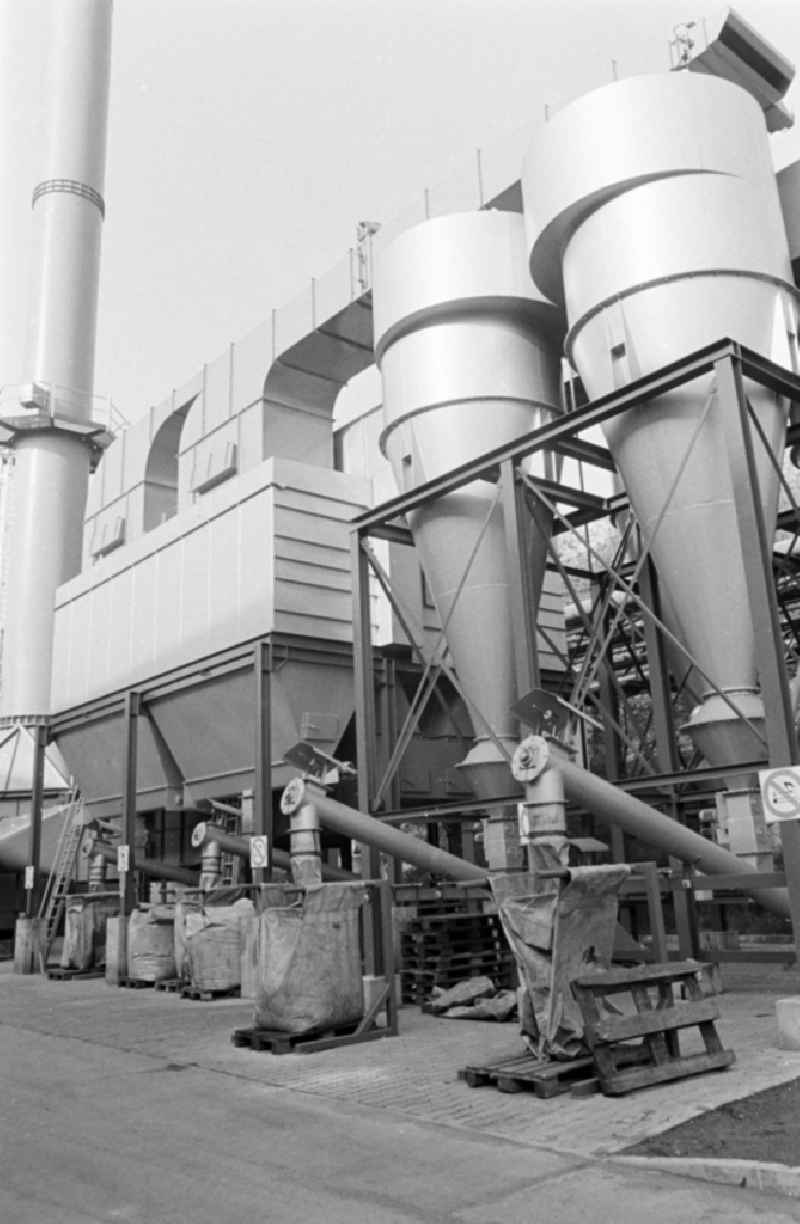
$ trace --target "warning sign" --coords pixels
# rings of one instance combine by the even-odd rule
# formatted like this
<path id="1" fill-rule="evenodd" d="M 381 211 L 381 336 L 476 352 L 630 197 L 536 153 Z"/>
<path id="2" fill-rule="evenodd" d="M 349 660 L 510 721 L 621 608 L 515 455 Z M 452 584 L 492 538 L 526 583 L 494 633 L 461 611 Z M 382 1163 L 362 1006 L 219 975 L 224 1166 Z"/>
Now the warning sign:
<path id="1" fill-rule="evenodd" d="M 259 835 L 250 837 L 250 865 L 252 869 L 265 869 L 267 865 L 268 850 L 267 837 L 263 835 Z"/>
<path id="2" fill-rule="evenodd" d="M 759 780 L 765 820 L 767 824 L 800 818 L 800 767 L 787 766 L 759 771 Z"/>
<path id="3" fill-rule="evenodd" d="M 126 844 L 117 845 L 117 867 L 118 873 L 124 873 L 130 870 L 130 846 Z"/>

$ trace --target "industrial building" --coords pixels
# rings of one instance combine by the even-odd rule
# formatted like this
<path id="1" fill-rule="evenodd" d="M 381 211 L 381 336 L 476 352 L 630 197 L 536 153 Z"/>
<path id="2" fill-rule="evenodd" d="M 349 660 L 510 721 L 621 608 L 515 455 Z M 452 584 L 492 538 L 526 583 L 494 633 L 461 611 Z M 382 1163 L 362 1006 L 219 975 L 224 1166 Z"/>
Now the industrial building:
<path id="1" fill-rule="evenodd" d="M 790 458 L 799 439 L 800 162 L 774 175 L 768 134 L 793 123 L 784 99 L 795 69 L 735 12 L 690 53 L 678 41 L 673 72 L 615 81 L 544 118 L 529 148 L 486 150 L 438 196 L 427 191 L 396 225 L 364 225 L 345 259 L 129 427 L 99 417 L 93 395 L 94 335 L 102 226 L 111 0 L 69 0 L 54 32 L 54 110 L 47 173 L 32 194 L 38 254 L 26 385 L 0 419 L 15 470 L 8 500 L 0 485 L 0 527 L 5 539 L 0 851 L 6 931 L 15 912 L 18 968 L 43 970 L 69 895 L 97 905 L 91 927 L 117 977 L 132 973 L 134 916 L 165 896 L 154 880 L 209 899 L 234 887 L 263 909 L 276 882 L 351 888 L 354 874 L 373 883 L 356 959 L 394 1028 L 392 913 L 410 879 L 483 886 L 497 880 L 613 863 L 654 863 L 681 952 L 699 954 L 698 912 L 719 887 L 755 914 L 775 914 L 783 937 L 800 921 L 800 833 L 795 810 L 798 508 Z M 341 412 L 343 389 L 377 365 L 382 401 Z M 654 920 L 660 898 L 639 950 L 665 950 Z"/>

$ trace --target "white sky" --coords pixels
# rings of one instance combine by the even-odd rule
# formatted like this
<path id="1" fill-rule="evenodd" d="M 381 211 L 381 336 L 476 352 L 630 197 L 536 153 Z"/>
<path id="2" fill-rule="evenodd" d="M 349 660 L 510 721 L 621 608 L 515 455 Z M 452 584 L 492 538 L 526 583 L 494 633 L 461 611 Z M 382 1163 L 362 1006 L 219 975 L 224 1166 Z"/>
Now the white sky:
<path id="1" fill-rule="evenodd" d="M 388 220 L 428 183 L 444 178 L 449 162 L 575 96 L 611 79 L 612 58 L 622 76 L 666 68 L 672 26 L 705 11 L 701 0 L 309 0 L 116 0 L 96 386 L 133 420 L 235 341 L 345 254 L 359 219 Z M 0 0 L 0 286 L 0 385 L 23 381 L 30 242 L 30 196 L 37 174 L 43 106 L 40 86 L 47 45 L 47 18 L 54 0 Z M 739 0 L 738 10 L 793 61 L 800 64 L 800 3 L 796 0 Z M 800 132 L 773 140 L 777 167 L 800 157 Z M 787 101 L 800 113 L 800 90 L 794 85 Z"/>

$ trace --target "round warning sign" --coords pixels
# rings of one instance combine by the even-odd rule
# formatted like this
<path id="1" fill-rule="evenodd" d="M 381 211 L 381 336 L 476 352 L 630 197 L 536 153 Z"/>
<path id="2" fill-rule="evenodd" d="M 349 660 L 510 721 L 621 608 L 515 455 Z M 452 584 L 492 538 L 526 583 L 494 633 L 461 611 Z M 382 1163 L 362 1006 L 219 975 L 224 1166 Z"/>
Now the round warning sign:
<path id="1" fill-rule="evenodd" d="M 760 789 L 766 823 L 796 819 L 800 819 L 800 767 L 788 766 L 759 771 Z"/>

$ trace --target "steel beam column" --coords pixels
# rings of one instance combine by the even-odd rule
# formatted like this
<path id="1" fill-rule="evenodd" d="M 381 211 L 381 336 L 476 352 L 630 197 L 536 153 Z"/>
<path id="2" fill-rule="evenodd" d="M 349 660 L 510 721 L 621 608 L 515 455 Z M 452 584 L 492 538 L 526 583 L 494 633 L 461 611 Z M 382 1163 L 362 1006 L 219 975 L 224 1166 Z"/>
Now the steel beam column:
<path id="1" fill-rule="evenodd" d="M 34 748 L 32 781 L 28 865 L 32 867 L 31 887 L 26 888 L 25 916 L 32 919 L 37 912 L 39 889 L 38 879 L 41 863 L 41 834 L 46 756 L 49 734 L 47 722 L 40 722 L 34 728 Z"/>
<path id="2" fill-rule="evenodd" d="M 538 530 L 538 524 L 530 524 L 522 487 L 517 482 L 514 460 L 502 462 L 500 479 L 509 585 L 509 602 L 512 626 L 518 701 L 533 689 L 540 687 L 540 673 L 536 637 L 536 600 L 533 590 L 530 569 L 530 552 L 527 539 L 531 526 Z M 539 513 L 545 513 L 539 504 Z"/>
<path id="3" fill-rule="evenodd" d="M 254 649 L 255 697 L 255 727 L 253 805 L 253 835 L 267 837 L 267 857 L 265 869 L 253 869 L 253 883 L 260 884 L 271 880 L 274 831 L 272 796 L 271 757 L 271 646 L 269 642 L 259 640 Z"/>
<path id="4" fill-rule="evenodd" d="M 137 804 L 138 732 L 138 720 L 141 710 L 141 698 L 138 691 L 130 690 L 125 693 L 123 721 L 124 747 L 124 770 L 122 816 L 122 841 L 129 849 L 129 869 L 120 875 L 121 926 L 136 904 L 135 847 Z"/>
<path id="5" fill-rule="evenodd" d="M 656 758 L 660 773 L 673 773 L 678 765 L 671 695 L 663 635 L 650 617 L 644 616 L 643 626 L 648 664 L 648 682 L 653 712 L 653 726 L 656 743 Z M 639 575 L 639 591 L 642 601 L 659 620 L 663 620 L 659 596 L 657 572 L 649 555 Z"/>
<path id="6" fill-rule="evenodd" d="M 361 811 L 371 815 L 377 762 L 374 658 L 371 637 L 371 619 L 368 558 L 361 545 L 361 532 L 354 531 L 351 538 L 351 564 L 353 620 L 353 656 L 355 696 L 358 806 Z M 382 959 L 380 915 L 371 903 L 364 910 L 365 973 L 377 974 Z M 361 842 L 361 875 L 370 879 L 380 879 L 380 852 L 372 846 Z"/>
<path id="7" fill-rule="evenodd" d="M 726 441 L 750 610 L 755 636 L 756 660 L 764 708 L 769 761 L 771 765 L 789 765 L 798 763 L 798 750 L 772 571 L 771 540 L 768 536 L 764 519 L 740 356 L 733 354 L 715 362 L 719 417 Z M 780 828 L 787 888 L 795 938 L 800 940 L 800 821 L 781 822 Z"/>

